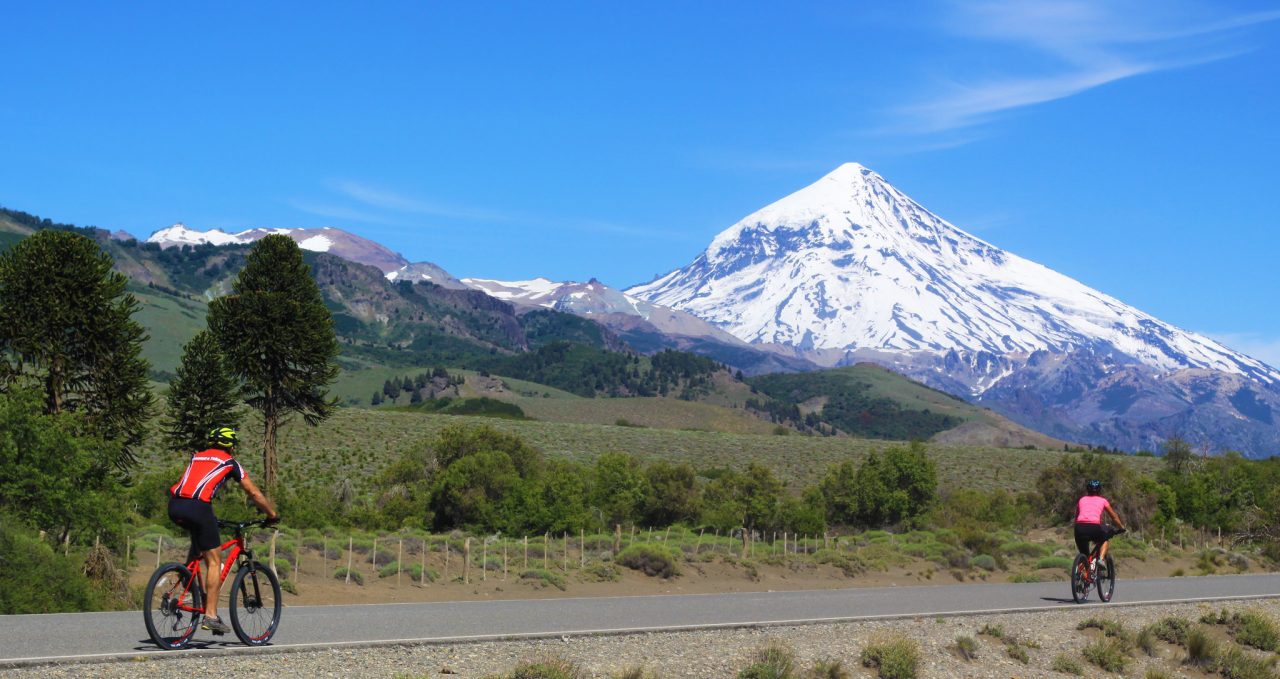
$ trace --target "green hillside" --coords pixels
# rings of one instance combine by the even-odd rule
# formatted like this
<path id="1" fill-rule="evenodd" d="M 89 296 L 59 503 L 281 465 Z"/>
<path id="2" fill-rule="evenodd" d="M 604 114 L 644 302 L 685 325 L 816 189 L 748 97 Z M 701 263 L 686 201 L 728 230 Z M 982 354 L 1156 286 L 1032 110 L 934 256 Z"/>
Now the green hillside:
<path id="1" fill-rule="evenodd" d="M 915 439 L 926 440 L 950 433 L 953 441 L 976 442 L 984 441 L 1006 446 L 1061 448 L 1063 442 L 1026 429 L 986 409 L 972 405 L 959 398 L 920 384 L 877 365 L 864 363 L 853 366 L 805 373 L 773 374 L 748 379 L 751 386 L 771 398 L 771 402 L 751 401 L 748 406 L 768 413 L 776 420 L 793 425 L 800 429 L 824 433 L 830 427 L 853 436 L 898 440 Z"/>

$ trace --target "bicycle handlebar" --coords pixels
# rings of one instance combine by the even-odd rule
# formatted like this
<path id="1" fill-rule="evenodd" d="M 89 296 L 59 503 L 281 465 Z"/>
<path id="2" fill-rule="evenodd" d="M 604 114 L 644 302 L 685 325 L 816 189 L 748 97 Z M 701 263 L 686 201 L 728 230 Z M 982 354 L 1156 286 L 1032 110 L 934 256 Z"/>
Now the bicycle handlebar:
<path id="1" fill-rule="evenodd" d="M 252 526 L 261 526 L 265 527 L 279 522 L 278 518 L 274 520 L 269 518 L 264 518 L 245 522 L 227 521 L 219 519 L 217 523 L 220 528 L 225 528 L 234 527 L 237 533 L 242 532 L 246 528 Z"/>

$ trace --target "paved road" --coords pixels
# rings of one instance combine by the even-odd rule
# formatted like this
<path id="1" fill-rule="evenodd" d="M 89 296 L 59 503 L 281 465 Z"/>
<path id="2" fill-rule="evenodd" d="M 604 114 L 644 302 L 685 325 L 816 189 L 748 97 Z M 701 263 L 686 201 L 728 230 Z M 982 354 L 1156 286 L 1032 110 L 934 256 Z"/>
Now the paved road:
<path id="1" fill-rule="evenodd" d="M 921 587 L 863 588 L 785 592 L 438 603 L 286 607 L 272 650 L 401 642 L 436 642 L 632 631 L 811 623 L 893 617 L 933 616 L 1073 607 L 1066 582 L 1023 584 L 962 584 Z M 0 616 L 0 667 L 37 662 L 103 659 L 162 653 L 149 641 L 139 612 Z M 1280 574 L 1120 580 L 1111 606 L 1280 596 Z M 236 643 L 217 641 L 204 631 L 191 647 L 215 653 L 262 652 Z"/>

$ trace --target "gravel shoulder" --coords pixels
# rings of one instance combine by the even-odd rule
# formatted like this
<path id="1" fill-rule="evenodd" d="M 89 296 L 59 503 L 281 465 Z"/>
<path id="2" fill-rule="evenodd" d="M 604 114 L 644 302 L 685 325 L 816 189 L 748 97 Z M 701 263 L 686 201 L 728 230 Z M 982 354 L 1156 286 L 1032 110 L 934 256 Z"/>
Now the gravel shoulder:
<path id="1" fill-rule="evenodd" d="M 6 670 L 5 676 L 29 678 L 94 676 L 112 678 L 209 675 L 299 677 L 479 677 L 511 672 L 519 663 L 557 655 L 578 665 L 588 677 L 614 677 L 624 671 L 641 667 L 661 678 L 707 678 L 732 677 L 749 664 L 752 651 L 774 642 L 794 649 L 800 668 L 808 669 L 818 660 L 840 660 L 853 677 L 875 676 L 858 659 L 866 645 L 897 633 L 917 642 L 920 651 L 919 677 L 1069 677 L 1050 668 L 1061 654 L 1077 661 L 1086 676 L 1115 676 L 1089 664 L 1082 654 L 1084 647 L 1099 636 L 1096 630 L 1077 630 L 1079 624 L 1090 617 L 1118 621 L 1133 632 L 1168 615 L 1195 621 L 1208 612 L 1254 610 L 1280 621 L 1280 598 L 1243 602 L 1126 606 L 1087 605 L 1073 610 L 759 628 L 573 637 L 555 639 L 335 649 L 241 656 L 183 657 L 183 653 L 137 661 L 49 666 Z M 1161 643 L 1153 657 L 1134 650 L 1122 675 L 1140 677 L 1150 668 L 1159 668 L 1178 676 L 1207 676 L 1181 664 L 1185 653 L 1178 647 Z M 978 632 L 991 625 L 1022 643 L 1028 657 L 1025 664 L 1008 656 L 1003 641 Z M 965 662 L 954 648 L 959 636 L 973 636 L 978 642 L 978 658 Z"/>

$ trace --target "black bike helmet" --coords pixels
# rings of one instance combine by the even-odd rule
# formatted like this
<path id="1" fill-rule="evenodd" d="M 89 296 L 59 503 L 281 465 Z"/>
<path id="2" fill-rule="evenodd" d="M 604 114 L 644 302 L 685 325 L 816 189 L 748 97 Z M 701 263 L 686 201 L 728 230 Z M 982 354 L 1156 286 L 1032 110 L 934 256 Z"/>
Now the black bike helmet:
<path id="1" fill-rule="evenodd" d="M 1086 482 L 1086 492 L 1090 495 L 1096 495 L 1100 494 L 1102 483 L 1098 480 L 1094 479 Z"/>

